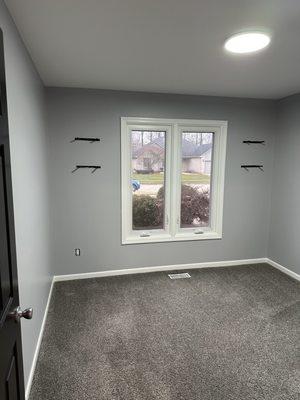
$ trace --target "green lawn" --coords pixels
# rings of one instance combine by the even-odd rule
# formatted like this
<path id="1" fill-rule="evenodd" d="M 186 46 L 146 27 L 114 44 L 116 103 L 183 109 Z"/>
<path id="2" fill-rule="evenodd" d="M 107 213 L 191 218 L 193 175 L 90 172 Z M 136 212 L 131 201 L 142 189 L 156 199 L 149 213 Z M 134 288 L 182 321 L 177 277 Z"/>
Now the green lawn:
<path id="1" fill-rule="evenodd" d="M 162 184 L 163 182 L 163 174 L 159 173 L 155 173 L 151 174 L 133 174 L 133 179 L 139 180 L 138 181 L 142 184 Z M 183 174 L 182 175 L 182 182 L 184 183 L 205 184 L 209 184 L 209 182 L 210 176 L 199 173 L 185 173 Z"/>

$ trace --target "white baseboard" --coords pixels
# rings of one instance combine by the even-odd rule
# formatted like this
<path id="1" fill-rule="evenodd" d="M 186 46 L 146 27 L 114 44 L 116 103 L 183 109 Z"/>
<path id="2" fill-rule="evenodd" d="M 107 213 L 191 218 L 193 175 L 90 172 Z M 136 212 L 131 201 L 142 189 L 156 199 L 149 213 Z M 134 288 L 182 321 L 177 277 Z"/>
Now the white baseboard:
<path id="1" fill-rule="evenodd" d="M 45 326 L 47 318 L 48 311 L 52 294 L 52 292 L 54 284 L 54 279 L 52 279 L 47 301 L 41 326 L 39 334 L 35 351 L 30 371 L 26 387 L 25 394 L 25 399 L 28 400 L 32 384 L 34 374 L 37 362 L 41 344 L 43 336 Z"/>
<path id="2" fill-rule="evenodd" d="M 274 267 L 282 272 L 299 281 L 300 281 L 300 275 L 294 272 L 274 261 L 268 258 L 258 258 L 254 259 L 244 259 L 201 263 L 181 264 L 159 266 L 143 267 L 129 268 L 114 270 L 109 270 L 85 273 L 72 274 L 64 275 L 57 275 L 53 277 L 53 282 L 72 280 L 85 279 L 101 277 L 105 277 L 125 275 L 168 271 L 176 270 L 197 269 L 215 267 L 221 267 L 257 264 L 262 263 L 266 263 Z"/>
<path id="3" fill-rule="evenodd" d="M 268 262 L 268 258 L 258 258 L 256 259 L 246 259 L 236 260 L 222 261 L 201 263 L 181 264 L 170 265 L 160 266 L 142 267 L 122 269 L 116 270 L 110 270 L 95 272 L 84 273 L 63 275 L 57 275 L 53 278 L 55 282 L 61 281 L 81 279 L 85 279 L 99 277 L 105 277 L 122 275 L 137 274 L 145 273 L 166 271 L 175 270 L 198 269 L 202 268 L 234 266 L 250 264 L 264 263 Z"/>
<path id="4" fill-rule="evenodd" d="M 278 263 L 272 260 L 267 258 L 266 260 L 267 260 L 266 262 L 277 269 L 293 278 L 298 281 L 300 281 L 300 275 L 293 271 L 292 271 Z"/>

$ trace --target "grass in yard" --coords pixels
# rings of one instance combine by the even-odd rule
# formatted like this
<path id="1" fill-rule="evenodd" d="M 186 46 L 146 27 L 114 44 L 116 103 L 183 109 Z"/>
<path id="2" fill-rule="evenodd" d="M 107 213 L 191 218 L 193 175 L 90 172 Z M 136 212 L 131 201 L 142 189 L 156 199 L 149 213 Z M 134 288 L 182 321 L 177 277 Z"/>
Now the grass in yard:
<path id="1" fill-rule="evenodd" d="M 163 174 L 161 173 L 154 173 L 152 174 L 133 174 L 133 179 L 139 180 L 138 181 L 142 184 L 154 184 L 152 185 L 158 184 L 162 184 L 163 182 Z M 199 173 L 183 173 L 182 176 L 182 182 L 184 183 L 205 184 L 209 184 L 210 176 Z"/>

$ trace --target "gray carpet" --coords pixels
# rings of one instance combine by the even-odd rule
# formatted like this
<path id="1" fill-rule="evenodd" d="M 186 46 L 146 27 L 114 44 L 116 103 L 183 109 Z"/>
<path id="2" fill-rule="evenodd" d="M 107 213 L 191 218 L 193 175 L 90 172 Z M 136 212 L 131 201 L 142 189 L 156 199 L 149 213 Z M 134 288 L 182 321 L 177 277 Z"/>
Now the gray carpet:
<path id="1" fill-rule="evenodd" d="M 170 280 L 166 273 L 157 273 L 61 282 L 55 284 L 47 322 L 31 393 L 30 400 L 227 400 L 299 400 L 299 341 L 300 314 L 299 309 L 300 292 L 298 283 L 275 269 L 265 264 L 238 267 L 190 270 L 191 279 L 179 280 Z"/>

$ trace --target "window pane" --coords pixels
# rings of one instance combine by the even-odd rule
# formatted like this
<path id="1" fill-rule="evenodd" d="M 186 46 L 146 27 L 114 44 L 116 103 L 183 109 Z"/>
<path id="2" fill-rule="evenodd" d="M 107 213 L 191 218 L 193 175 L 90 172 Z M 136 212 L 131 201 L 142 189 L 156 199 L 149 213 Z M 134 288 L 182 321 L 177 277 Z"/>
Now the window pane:
<path id="1" fill-rule="evenodd" d="M 132 226 L 133 230 L 141 230 L 164 229 L 164 216 L 165 200 L 164 191 L 165 169 L 165 164 L 166 132 L 162 131 L 143 131 L 131 130 L 131 143 L 132 187 L 133 194 L 132 203 Z"/>
<path id="2" fill-rule="evenodd" d="M 182 159 L 181 178 L 181 219 L 180 224 L 181 228 L 188 228 L 207 227 L 210 223 L 210 203 L 211 183 L 212 167 L 213 133 L 209 132 L 182 132 L 181 139 L 181 155 Z"/>

